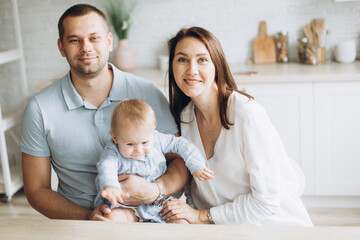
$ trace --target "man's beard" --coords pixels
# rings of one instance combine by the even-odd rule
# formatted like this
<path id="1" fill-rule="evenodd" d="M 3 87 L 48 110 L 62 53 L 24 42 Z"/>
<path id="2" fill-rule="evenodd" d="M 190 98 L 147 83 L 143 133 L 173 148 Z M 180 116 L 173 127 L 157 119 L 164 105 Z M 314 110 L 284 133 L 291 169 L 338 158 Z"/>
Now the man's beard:
<path id="1" fill-rule="evenodd" d="M 77 64 L 73 64 L 69 62 L 70 65 L 72 69 L 76 71 L 77 73 L 83 77 L 93 77 L 97 75 L 98 75 L 98 73 L 102 71 L 102 70 L 106 64 L 106 61 L 102 62 L 98 62 L 87 65 Z"/>

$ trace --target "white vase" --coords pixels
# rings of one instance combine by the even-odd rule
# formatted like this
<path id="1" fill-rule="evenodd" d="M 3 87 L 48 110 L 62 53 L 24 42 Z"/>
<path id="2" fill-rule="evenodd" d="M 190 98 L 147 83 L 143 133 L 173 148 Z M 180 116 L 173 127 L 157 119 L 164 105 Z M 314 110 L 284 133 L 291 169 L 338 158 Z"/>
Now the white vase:
<path id="1" fill-rule="evenodd" d="M 114 54 L 114 65 L 119 69 L 127 72 L 132 71 L 135 67 L 135 54 L 128 39 L 123 39 L 118 41 L 117 47 Z"/>

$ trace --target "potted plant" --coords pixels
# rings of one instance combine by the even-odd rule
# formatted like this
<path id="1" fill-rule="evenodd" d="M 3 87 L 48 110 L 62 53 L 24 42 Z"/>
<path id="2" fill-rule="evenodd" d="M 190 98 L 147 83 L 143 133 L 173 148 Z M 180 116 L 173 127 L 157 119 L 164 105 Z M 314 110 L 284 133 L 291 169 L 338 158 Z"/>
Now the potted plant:
<path id="1" fill-rule="evenodd" d="M 116 49 L 114 53 L 114 62 L 115 66 L 121 70 L 126 71 L 130 71 L 134 69 L 135 65 L 135 55 L 133 50 L 128 39 L 130 29 L 133 22 L 133 12 L 137 1 L 115 0 L 110 0 L 106 8 L 106 13 L 110 23 L 116 34 L 118 38 L 118 43 Z"/>

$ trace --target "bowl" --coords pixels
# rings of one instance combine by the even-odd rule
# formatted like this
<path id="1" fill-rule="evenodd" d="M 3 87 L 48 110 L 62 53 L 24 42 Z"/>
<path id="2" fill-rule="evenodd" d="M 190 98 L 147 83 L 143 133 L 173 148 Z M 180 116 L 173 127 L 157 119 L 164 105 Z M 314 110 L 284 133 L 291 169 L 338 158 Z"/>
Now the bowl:
<path id="1" fill-rule="evenodd" d="M 343 63 L 349 63 L 353 62 L 356 58 L 356 52 L 357 54 L 356 45 L 357 45 L 355 40 L 351 40 L 351 41 L 342 42 L 342 43 L 336 45 L 334 51 L 334 53 L 336 61 Z"/>

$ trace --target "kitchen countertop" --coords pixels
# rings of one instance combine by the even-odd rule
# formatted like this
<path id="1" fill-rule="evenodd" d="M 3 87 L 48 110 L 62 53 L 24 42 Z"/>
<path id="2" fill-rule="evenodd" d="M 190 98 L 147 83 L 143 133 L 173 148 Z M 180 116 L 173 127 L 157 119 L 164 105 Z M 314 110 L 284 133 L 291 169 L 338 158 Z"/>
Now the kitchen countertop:
<path id="1" fill-rule="evenodd" d="M 356 61 L 352 63 L 341 63 L 333 62 L 329 64 L 309 65 L 295 63 L 259 64 L 230 66 L 231 70 L 235 79 L 236 83 L 284 83 L 307 82 L 355 81 L 360 81 L 360 61 Z M 159 87 L 168 86 L 167 72 L 156 68 L 136 68 L 131 73 L 152 81 Z M 62 77 L 62 76 L 47 82 L 41 83 L 35 85 L 35 89 L 38 91 L 44 88 L 56 80 Z M 256 72 L 256 74 L 246 75 L 238 74 L 241 73 L 245 73 L 248 72 Z"/>
<path id="2" fill-rule="evenodd" d="M 341 63 L 333 62 L 329 64 L 309 65 L 294 63 L 286 63 L 284 64 L 280 63 L 274 64 L 244 65 L 230 66 L 231 70 L 237 83 L 267 83 L 300 82 L 320 82 L 343 81 L 360 81 L 360 60 L 353 63 Z M 131 73 L 153 81 L 159 86 L 167 86 L 167 72 L 154 68 L 138 68 Z M 237 73 L 242 72 L 257 72 L 256 74 L 250 75 L 242 75 Z"/>
<path id="3" fill-rule="evenodd" d="M 174 239 L 234 239 L 238 240 L 273 239 L 280 240 L 284 239 L 301 240 L 305 239 L 326 240 L 340 240 L 360 239 L 360 228 L 356 227 L 261 227 L 247 226 L 225 225 L 188 225 L 170 224 L 148 223 L 129 223 L 125 224 L 110 222 L 64 220 L 34 219 L 16 219 L 0 220 L 0 239 L 14 239 L 21 240 L 25 239 L 48 240 L 63 240 L 70 239 L 85 240 L 97 239 L 150 239 L 163 240 Z"/>

